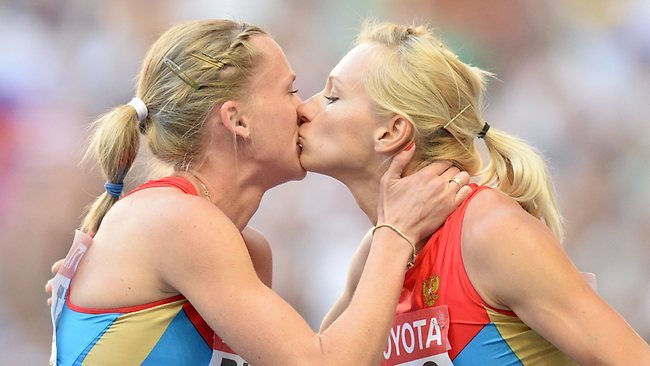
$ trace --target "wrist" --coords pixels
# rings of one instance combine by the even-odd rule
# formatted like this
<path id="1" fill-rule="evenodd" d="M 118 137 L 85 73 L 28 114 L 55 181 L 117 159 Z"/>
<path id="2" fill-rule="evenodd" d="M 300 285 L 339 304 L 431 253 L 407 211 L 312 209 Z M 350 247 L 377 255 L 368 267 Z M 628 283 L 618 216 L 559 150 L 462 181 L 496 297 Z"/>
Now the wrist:
<path id="1" fill-rule="evenodd" d="M 408 236 L 395 226 L 390 224 L 382 223 L 384 224 L 379 224 L 372 228 L 372 233 L 373 237 L 378 230 L 382 230 L 386 232 L 390 231 L 400 238 L 400 240 L 407 244 L 410 249 L 410 254 L 409 259 L 407 263 L 407 268 L 411 268 L 414 264 L 416 259 L 416 246 L 414 241 Z"/>

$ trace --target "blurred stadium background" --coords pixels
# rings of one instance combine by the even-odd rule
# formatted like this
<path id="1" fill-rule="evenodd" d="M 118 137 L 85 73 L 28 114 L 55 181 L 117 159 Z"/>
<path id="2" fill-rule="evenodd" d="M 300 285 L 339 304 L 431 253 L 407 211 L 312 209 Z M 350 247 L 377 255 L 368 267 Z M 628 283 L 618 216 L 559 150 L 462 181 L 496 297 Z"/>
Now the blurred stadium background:
<path id="1" fill-rule="evenodd" d="M 181 21 L 206 17 L 244 19 L 269 31 L 283 47 L 296 73 L 302 99 L 322 89 L 327 73 L 350 47 L 362 19 L 368 16 L 399 22 L 427 21 L 437 28 L 448 46 L 458 51 L 463 59 L 498 75 L 489 85 L 487 115 L 492 125 L 523 137 L 547 155 L 567 225 L 565 248 L 581 270 L 597 273 L 600 294 L 619 311 L 646 340 L 650 339 L 650 140 L 648 110 L 650 103 L 650 0 L 509 0 L 477 1 L 429 0 L 216 0 L 122 0 L 4 0 L 0 2 L 0 290 L 0 365 L 44 365 L 49 355 L 51 327 L 43 289 L 52 262 L 65 255 L 83 209 L 103 187 L 98 172 L 80 164 L 87 124 L 98 114 L 133 97 L 133 82 L 146 49 L 164 30 Z M 270 239 L 274 252 L 274 288 L 317 329 L 322 317 L 341 291 L 351 255 L 369 225 L 344 187 L 328 177 L 311 174 L 303 181 L 280 186 L 268 193 L 252 223 Z"/>

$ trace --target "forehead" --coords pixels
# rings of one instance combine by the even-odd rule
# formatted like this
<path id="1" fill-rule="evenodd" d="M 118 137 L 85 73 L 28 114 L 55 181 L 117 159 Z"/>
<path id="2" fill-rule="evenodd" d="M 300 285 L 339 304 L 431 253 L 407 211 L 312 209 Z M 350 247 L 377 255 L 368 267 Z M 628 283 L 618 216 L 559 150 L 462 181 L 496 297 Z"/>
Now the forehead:
<path id="1" fill-rule="evenodd" d="M 370 43 L 362 43 L 351 50 L 343 57 L 330 73 L 330 75 L 338 79 L 345 88 L 356 89 L 363 87 L 363 80 L 369 69 L 370 64 L 374 57 L 376 57 L 380 47 L 379 45 Z"/>
<path id="2" fill-rule="evenodd" d="M 251 44 L 259 51 L 259 59 L 254 72 L 251 78 L 251 84 L 255 87 L 268 87 L 271 85 L 277 85 L 281 83 L 287 83 L 292 80 L 294 73 L 290 66 L 284 53 L 278 44 L 270 37 L 265 35 L 251 37 Z"/>

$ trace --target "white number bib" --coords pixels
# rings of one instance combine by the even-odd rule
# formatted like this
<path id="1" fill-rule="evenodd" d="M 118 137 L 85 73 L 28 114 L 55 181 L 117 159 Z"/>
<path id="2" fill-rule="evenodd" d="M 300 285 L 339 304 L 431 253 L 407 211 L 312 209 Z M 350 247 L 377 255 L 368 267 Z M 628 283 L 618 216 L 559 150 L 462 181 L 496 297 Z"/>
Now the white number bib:
<path id="1" fill-rule="evenodd" d="M 66 300 L 66 295 L 69 289 L 70 283 L 79 263 L 92 243 L 92 238 L 88 235 L 76 229 L 72 246 L 67 255 L 63 264 L 55 276 L 52 281 L 52 297 L 51 316 L 53 328 L 52 347 L 50 361 L 50 366 L 55 366 L 57 362 L 56 333 L 56 329 L 60 315 Z"/>

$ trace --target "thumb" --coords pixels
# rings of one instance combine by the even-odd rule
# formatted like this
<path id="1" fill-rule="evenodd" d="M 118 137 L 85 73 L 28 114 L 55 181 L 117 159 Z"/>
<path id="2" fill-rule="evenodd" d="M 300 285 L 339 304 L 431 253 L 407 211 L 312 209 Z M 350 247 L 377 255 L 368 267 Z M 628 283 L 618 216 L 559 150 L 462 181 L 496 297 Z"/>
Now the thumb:
<path id="1" fill-rule="evenodd" d="M 56 275 L 59 270 L 62 266 L 65 260 L 66 259 L 60 259 L 54 263 L 51 269 L 52 274 L 55 275 Z"/>
<path id="2" fill-rule="evenodd" d="M 397 180 L 401 178 L 405 167 L 409 163 L 413 156 L 415 151 L 415 146 L 414 141 L 405 148 L 405 149 L 394 156 L 384 176 L 386 179 L 393 180 Z"/>

